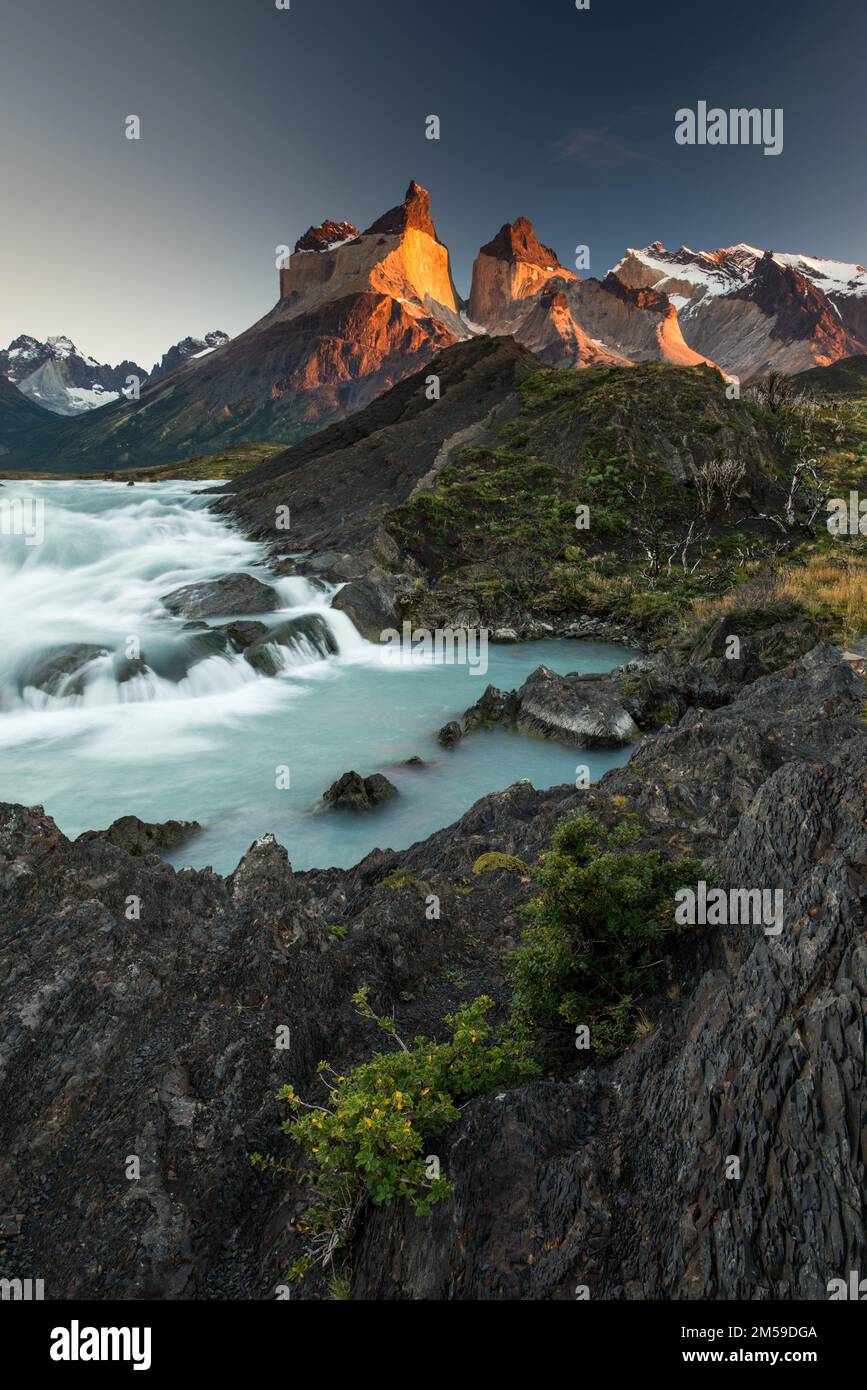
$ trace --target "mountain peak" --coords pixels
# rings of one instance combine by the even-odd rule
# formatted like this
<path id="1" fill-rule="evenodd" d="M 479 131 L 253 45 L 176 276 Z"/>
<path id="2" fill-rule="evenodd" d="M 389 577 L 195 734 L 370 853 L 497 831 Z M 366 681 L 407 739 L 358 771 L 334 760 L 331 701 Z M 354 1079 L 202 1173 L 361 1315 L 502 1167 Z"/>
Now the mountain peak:
<path id="1" fill-rule="evenodd" d="M 399 235 L 410 229 L 421 231 L 438 240 L 430 211 L 430 193 L 413 179 L 409 184 L 403 203 L 386 212 L 368 228 L 366 234 Z"/>
<path id="2" fill-rule="evenodd" d="M 525 217 L 521 216 L 512 223 L 506 223 L 492 240 L 481 248 L 480 255 L 485 255 L 494 259 L 531 264 L 546 270 L 561 268 L 561 264 L 555 251 L 541 243 L 536 236 L 533 223 Z"/>

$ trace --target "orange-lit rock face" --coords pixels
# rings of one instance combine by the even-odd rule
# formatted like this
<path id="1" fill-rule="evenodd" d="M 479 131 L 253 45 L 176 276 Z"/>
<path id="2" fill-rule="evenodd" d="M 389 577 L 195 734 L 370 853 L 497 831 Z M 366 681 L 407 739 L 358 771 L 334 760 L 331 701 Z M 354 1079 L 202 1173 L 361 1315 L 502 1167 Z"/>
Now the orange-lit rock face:
<path id="1" fill-rule="evenodd" d="M 451 275 L 448 249 L 437 239 L 426 190 L 411 182 L 404 203 L 387 212 L 362 234 L 350 223 L 327 222 L 307 232 L 280 273 L 280 300 L 271 317 L 280 342 L 281 371 L 277 389 L 281 397 L 293 392 L 310 393 L 356 381 L 363 395 L 369 381 L 370 397 L 419 367 L 437 351 L 466 336 L 459 315 L 459 303 Z"/>
<path id="2" fill-rule="evenodd" d="M 387 213 L 362 235 L 355 235 L 350 223 L 324 223 L 322 228 L 311 228 L 280 273 L 280 292 L 283 313 L 306 313 L 328 300 L 350 294 L 371 291 L 392 296 L 423 309 L 442 308 L 457 316 L 459 307 L 451 275 L 448 250 L 436 237 L 427 191 L 412 182 L 405 202 Z M 344 237 L 335 245 L 336 237 L 328 241 L 331 232 L 344 231 Z"/>
<path id="3" fill-rule="evenodd" d="M 280 273 L 280 293 L 286 309 L 299 313 L 308 312 L 319 304 L 342 295 L 370 290 L 414 301 L 420 305 L 438 304 L 454 313 L 458 312 L 457 298 L 452 283 L 447 249 L 424 232 L 411 229 L 400 235 L 366 234 L 332 251 L 294 253 Z"/>
<path id="4" fill-rule="evenodd" d="M 469 309 L 470 320 L 492 332 L 507 332 L 516 318 L 516 302 L 534 297 L 554 276 L 567 281 L 575 281 L 577 276 L 562 266 L 555 252 L 538 241 L 531 222 L 523 217 L 511 224 L 505 224 L 493 240 L 481 248 L 474 264 Z"/>

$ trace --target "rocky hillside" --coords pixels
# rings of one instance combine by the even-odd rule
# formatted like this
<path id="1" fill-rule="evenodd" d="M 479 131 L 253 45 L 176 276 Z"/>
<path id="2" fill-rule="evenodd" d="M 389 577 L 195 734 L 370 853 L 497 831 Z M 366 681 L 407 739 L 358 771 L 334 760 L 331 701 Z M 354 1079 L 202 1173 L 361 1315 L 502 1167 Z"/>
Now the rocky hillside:
<path id="1" fill-rule="evenodd" d="M 655 634 L 684 603 L 731 578 L 738 544 L 756 545 L 774 534 L 765 514 L 779 501 L 786 468 L 768 422 L 746 402 L 727 398 L 724 380 L 713 367 L 682 369 L 655 363 L 630 367 L 606 366 L 584 371 L 539 368 L 538 359 L 511 339 L 481 338 L 449 348 L 426 368 L 343 424 L 321 432 L 235 481 L 218 505 L 281 559 L 288 551 L 313 553 L 287 566 L 354 582 L 336 600 L 364 632 L 375 634 L 402 614 L 432 628 L 458 622 L 530 636 L 573 629 L 576 611 L 639 638 Z M 429 401 L 425 385 L 430 371 L 440 377 L 441 398 Z M 280 506 L 291 507 L 291 531 L 276 529 Z"/>
<path id="2" fill-rule="evenodd" d="M 50 429 L 53 423 L 51 415 L 47 410 L 21 393 L 17 386 L 0 375 L 0 457 L 17 449 L 38 429 Z"/>
<path id="3" fill-rule="evenodd" d="M 310 1193 L 285 1167 L 295 1162 L 275 1092 L 286 1083 L 315 1096 L 317 1061 L 326 1056 L 340 1077 L 397 1044 L 350 1001 L 362 985 L 372 1012 L 390 1013 L 403 1037 L 443 1038 L 442 1015 L 485 992 L 502 1020 L 510 1003 L 508 954 L 525 928 L 521 907 L 541 891 L 531 877 L 558 824 L 585 810 L 610 828 L 635 817 L 642 852 L 697 855 L 720 886 L 775 885 L 785 893 L 784 930 L 772 937 L 752 927 L 694 929 L 666 953 L 666 986 L 647 996 L 627 1047 L 608 1061 L 575 1052 L 532 1082 L 497 1084 L 465 1105 L 432 1147 L 454 1190 L 423 1216 L 398 1200 L 378 1209 L 363 1201 L 340 1231 L 332 1266 L 310 1271 L 297 1296 L 399 1299 L 573 1299 L 580 1283 L 596 1298 L 826 1298 L 827 1281 L 865 1266 L 865 1185 L 856 1137 L 864 1067 L 863 1009 L 867 995 L 864 680 L 804 625 L 746 630 L 743 669 L 723 657 L 724 632 L 741 629 L 736 615 L 685 659 L 673 653 L 604 680 L 648 732 L 630 763 L 584 793 L 567 786 L 540 793 L 525 782 L 481 800 L 461 821 L 401 854 L 377 850 L 354 869 L 293 873 L 286 851 L 267 836 L 254 843 L 232 876 L 168 868 L 154 853 L 190 827 L 145 827 L 131 818 L 71 843 L 39 809 L 0 806 L 0 1156 L 7 1217 L 2 1238 L 5 1277 L 45 1275 L 47 1298 L 273 1298 L 310 1238 L 301 1228 Z M 250 1152 L 270 1155 L 271 1175 L 250 1165 Z M 438 919 L 425 912 L 432 893 L 441 903 Z"/>
<path id="4" fill-rule="evenodd" d="M 226 498 L 214 504 L 234 516 L 248 533 L 267 542 L 275 556 L 290 550 L 340 555 L 358 576 L 374 566 L 377 544 L 384 543 L 395 561 L 398 553 L 378 530 L 384 510 L 401 502 L 471 442 L 493 437 L 500 420 L 508 419 L 519 406 L 518 384 L 538 366 L 533 355 L 509 339 L 476 338 L 446 350 L 421 370 L 347 420 L 316 433 L 294 447 L 280 452 L 228 487 Z M 276 530 L 276 507 L 291 505 L 291 526 L 288 532 Z M 426 383 L 431 372 L 439 378 L 440 398 L 430 400 Z"/>

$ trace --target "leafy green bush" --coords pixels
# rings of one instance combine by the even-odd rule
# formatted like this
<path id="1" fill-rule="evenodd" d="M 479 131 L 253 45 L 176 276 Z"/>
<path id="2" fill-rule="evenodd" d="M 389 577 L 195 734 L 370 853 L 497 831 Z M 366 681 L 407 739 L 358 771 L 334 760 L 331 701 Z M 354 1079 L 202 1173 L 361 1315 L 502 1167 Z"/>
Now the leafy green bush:
<path id="1" fill-rule="evenodd" d="M 593 1050 L 599 1055 L 609 1055 L 627 1042 L 638 1018 L 637 1000 L 661 986 L 664 952 L 670 939 L 684 929 L 674 923 L 674 890 L 700 877 L 700 865 L 690 860 L 664 861 L 658 851 L 633 848 L 643 831 L 633 820 L 623 820 L 610 833 L 596 820 L 584 813 L 558 826 L 550 853 L 540 856 L 540 868 L 535 871 L 544 891 L 524 908 L 530 924 L 523 933 L 523 944 L 510 957 L 513 986 L 513 1027 L 529 1036 L 567 1024 L 589 1024 Z"/>
<path id="2" fill-rule="evenodd" d="M 345 1075 L 340 1075 L 325 1061 L 317 1068 L 327 1091 L 322 1103 L 305 1102 L 289 1084 L 277 1094 L 295 1113 L 281 1126 L 304 1153 L 304 1166 L 295 1172 L 314 1192 L 314 1202 L 302 1228 L 310 1239 L 307 1253 L 292 1271 L 297 1278 L 318 1260 L 325 1260 L 350 1233 L 354 1218 L 366 1198 L 379 1206 L 402 1198 L 423 1213 L 452 1189 L 446 1176 L 432 1172 L 425 1146 L 459 1118 L 458 1103 L 505 1084 L 512 1084 L 535 1074 L 535 1066 L 520 1055 L 518 1042 L 497 1040 L 486 1017 L 494 1002 L 483 995 L 444 1018 L 452 1037 L 441 1043 L 420 1036 L 408 1047 L 398 1035 L 393 1018 L 376 1020 L 396 1045 L 396 1050 L 378 1054 Z M 289 1171 L 289 1166 L 255 1153 L 250 1160 L 258 1167 Z M 353 998 L 363 1017 L 375 1018 L 364 989 Z"/>

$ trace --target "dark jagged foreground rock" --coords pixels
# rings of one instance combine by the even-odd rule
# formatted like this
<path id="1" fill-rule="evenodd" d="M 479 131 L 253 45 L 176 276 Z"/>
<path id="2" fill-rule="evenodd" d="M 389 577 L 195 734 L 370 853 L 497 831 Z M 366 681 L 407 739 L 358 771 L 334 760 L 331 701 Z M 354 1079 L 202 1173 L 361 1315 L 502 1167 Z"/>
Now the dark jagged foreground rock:
<path id="1" fill-rule="evenodd" d="M 633 811 L 648 829 L 643 844 L 713 860 L 716 882 L 731 886 L 782 885 L 786 925 L 777 938 L 753 928 L 706 928 L 677 964 L 680 997 L 652 1001 L 655 1029 L 618 1060 L 476 1099 L 436 1147 L 455 1194 L 422 1219 L 398 1206 L 366 1213 L 349 1252 L 353 1297 L 361 1299 L 572 1299 L 579 1283 L 595 1298 L 826 1298 L 827 1281 L 866 1266 L 863 1129 L 864 1005 L 867 994 L 864 680 L 822 644 L 754 678 L 716 684 L 717 708 L 702 706 L 681 667 L 674 674 L 686 712 L 640 744 L 630 762 L 584 793 L 567 786 L 540 793 L 524 782 L 480 800 L 460 821 L 398 855 L 377 850 L 354 869 L 292 874 L 285 851 L 268 835 L 255 842 L 232 876 L 172 868 L 113 843 L 110 833 L 69 841 L 40 810 L 0 806 L 0 1178 L 6 1210 L 23 1214 L 20 1234 L 5 1243 L 4 1276 L 46 1277 L 46 1297 L 270 1298 L 299 1250 L 293 1224 L 307 1203 L 287 1179 L 263 1179 L 245 1160 L 249 1150 L 288 1156 L 274 1092 L 286 1080 L 309 1094 L 320 1056 L 344 1070 L 388 1044 L 377 1025 L 354 1014 L 349 996 L 365 983 L 375 1010 L 396 1012 L 402 1035 L 438 1034 L 440 1017 L 459 1000 L 484 991 L 505 1002 L 504 957 L 521 931 L 520 905 L 537 889 L 513 874 L 473 875 L 477 856 L 494 849 L 533 862 L 564 815 L 587 807 L 608 824 Z M 643 674 L 662 700 L 665 662 Z M 429 893 L 441 897 L 439 921 L 424 914 Z M 740 1180 L 724 1176 L 729 1155 L 741 1159 Z M 281 1026 L 291 1030 L 289 1051 L 274 1046 Z M 766 661 L 780 660 L 780 648 L 769 640 Z M 712 654 L 690 668 L 711 671 Z"/>

